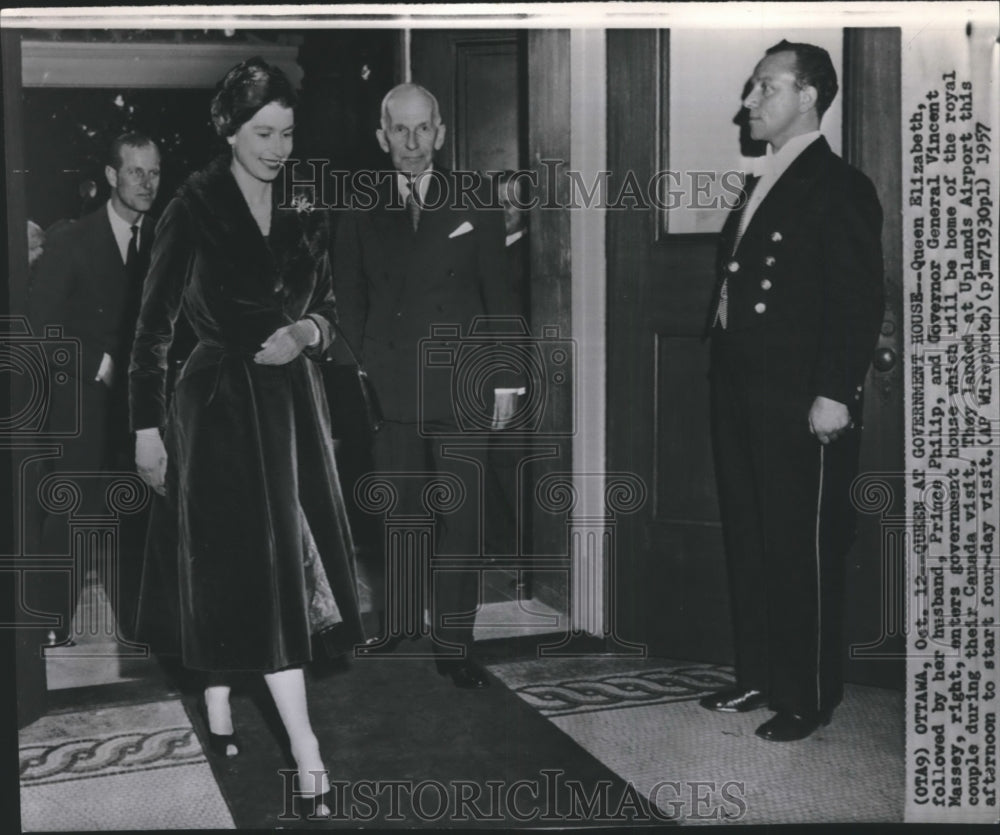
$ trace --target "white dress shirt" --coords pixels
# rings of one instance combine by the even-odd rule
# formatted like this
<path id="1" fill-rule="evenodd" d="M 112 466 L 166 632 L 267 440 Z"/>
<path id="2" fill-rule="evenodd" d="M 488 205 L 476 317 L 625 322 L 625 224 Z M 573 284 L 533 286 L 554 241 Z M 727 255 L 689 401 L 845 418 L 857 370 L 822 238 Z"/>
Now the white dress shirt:
<path id="1" fill-rule="evenodd" d="M 421 206 L 425 204 L 427 191 L 429 187 L 432 177 L 433 165 L 430 165 L 425 171 L 413 176 L 413 179 L 416 184 L 418 202 Z M 397 171 L 397 182 L 400 194 L 405 204 L 410 192 L 409 175 Z"/>
<path id="2" fill-rule="evenodd" d="M 136 240 L 137 249 L 141 246 L 141 238 L 143 234 L 143 227 L 144 215 L 140 215 L 138 219 L 132 224 L 120 217 L 114 209 L 110 200 L 107 203 L 107 211 L 112 231 L 119 249 L 123 264 L 126 262 L 128 247 L 132 237 L 131 226 L 139 225 Z"/>
<path id="3" fill-rule="evenodd" d="M 786 142 L 779 151 L 773 152 L 769 144 L 766 156 L 755 158 L 752 173 L 760 178 L 752 190 L 740 219 L 738 239 L 746 229 L 760 204 L 777 181 L 804 150 L 823 135 L 817 130 L 794 136 Z"/>
<path id="4" fill-rule="evenodd" d="M 135 225 L 139 226 L 136 236 L 136 247 L 140 247 L 144 215 L 140 215 L 133 225 L 121 217 L 113 208 L 112 201 L 108 200 L 106 206 L 108 216 L 111 227 L 123 264 L 126 264 L 128 248 L 132 237 L 131 226 Z M 104 353 L 94 379 L 110 387 L 113 381 L 115 371 L 113 361 L 109 354 Z"/>
<path id="5" fill-rule="evenodd" d="M 802 152 L 821 136 L 821 132 L 817 130 L 801 134 L 790 139 L 775 153 L 769 143 L 767 155 L 753 159 L 750 173 L 759 178 L 749 195 L 747 202 L 740 215 L 737 232 L 734 238 L 731 252 L 735 254 L 741 240 L 755 212 L 771 189 Z M 728 315 L 728 276 L 722 283 L 715 321 L 725 329 Z"/>

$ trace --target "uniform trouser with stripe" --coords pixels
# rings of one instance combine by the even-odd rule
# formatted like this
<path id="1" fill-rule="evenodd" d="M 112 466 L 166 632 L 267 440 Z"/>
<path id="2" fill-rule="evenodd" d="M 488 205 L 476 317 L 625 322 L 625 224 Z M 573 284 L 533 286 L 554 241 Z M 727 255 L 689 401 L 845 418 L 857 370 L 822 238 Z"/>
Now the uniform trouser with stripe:
<path id="1" fill-rule="evenodd" d="M 809 431 L 808 414 L 814 395 L 787 387 L 787 375 L 774 368 L 763 367 L 735 340 L 719 336 L 713 340 L 712 390 L 712 432 L 734 625 L 737 684 L 767 693 L 771 708 L 811 716 L 834 708 L 842 698 L 844 656 L 843 628 L 845 557 L 853 536 L 854 515 L 850 500 L 850 485 L 857 471 L 859 430 L 852 430 L 830 445 L 822 446 Z"/>

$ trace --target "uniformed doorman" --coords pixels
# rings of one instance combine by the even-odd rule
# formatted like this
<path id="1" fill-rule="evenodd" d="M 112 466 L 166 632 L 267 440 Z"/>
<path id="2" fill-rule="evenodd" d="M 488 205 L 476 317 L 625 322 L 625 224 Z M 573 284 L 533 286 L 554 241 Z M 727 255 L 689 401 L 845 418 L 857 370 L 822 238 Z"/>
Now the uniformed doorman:
<path id="1" fill-rule="evenodd" d="M 820 119 L 837 93 L 837 77 L 828 53 L 817 46 L 782 42 L 768 50 L 755 69 L 744 105 L 752 138 L 769 143 L 759 176 L 748 179 L 748 201 L 728 217 L 720 239 L 717 286 L 710 316 L 712 431 L 735 631 L 736 685 L 704 698 L 701 706 L 721 712 L 741 712 L 767 707 L 776 713 L 756 730 L 759 737 L 772 741 L 800 740 L 828 722 L 843 693 L 843 605 L 847 551 L 853 539 L 854 517 L 849 488 L 858 468 L 863 384 L 883 315 L 882 209 L 870 179 L 834 154 L 819 131 Z"/>

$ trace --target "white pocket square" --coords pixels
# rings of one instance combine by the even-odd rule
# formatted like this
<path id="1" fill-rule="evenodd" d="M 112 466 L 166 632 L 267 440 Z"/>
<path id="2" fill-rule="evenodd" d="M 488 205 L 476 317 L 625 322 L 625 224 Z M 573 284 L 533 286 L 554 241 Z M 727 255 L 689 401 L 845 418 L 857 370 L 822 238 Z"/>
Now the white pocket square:
<path id="1" fill-rule="evenodd" d="M 450 233 L 449 238 L 454 238 L 465 234 L 472 231 L 473 227 L 471 223 L 465 220 L 463 223 Z"/>

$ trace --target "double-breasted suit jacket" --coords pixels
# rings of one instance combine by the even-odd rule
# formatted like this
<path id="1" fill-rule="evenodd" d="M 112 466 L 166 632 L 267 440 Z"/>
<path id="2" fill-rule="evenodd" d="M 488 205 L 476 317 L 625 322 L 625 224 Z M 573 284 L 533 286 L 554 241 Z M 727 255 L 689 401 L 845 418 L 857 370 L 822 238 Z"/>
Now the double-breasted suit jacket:
<path id="1" fill-rule="evenodd" d="M 357 208 L 346 214 L 338 225 L 334 252 L 334 279 L 341 325 L 350 343 L 358 350 L 376 387 L 386 419 L 410 424 L 418 421 L 419 386 L 423 383 L 424 420 L 451 421 L 453 413 L 449 374 L 422 375 L 419 341 L 428 338 L 434 325 L 459 324 L 467 337 L 474 317 L 518 314 L 514 280 L 505 268 L 503 217 L 499 210 L 479 210 L 467 195 L 463 200 L 449 171 L 436 171 L 430 180 L 416 233 L 412 228 L 409 214 L 392 182 L 382 184 L 376 204 L 369 210 Z"/>
<path id="2" fill-rule="evenodd" d="M 130 370 L 130 403 L 133 428 L 164 427 L 168 457 L 167 501 L 157 503 L 150 529 L 138 619 L 138 637 L 166 650 L 180 648 L 186 666 L 209 670 L 242 669 L 272 671 L 311 659 L 311 636 L 322 630 L 342 636 L 342 649 L 361 639 L 353 566 L 353 547 L 334 461 L 326 400 L 315 361 L 329 347 L 335 315 L 327 253 L 326 219 L 322 213 L 289 209 L 276 182 L 270 234 L 264 239 L 231 173 L 228 155 L 191 177 L 167 207 L 160 222 L 143 297 Z M 259 365 L 252 358 L 274 330 L 311 315 L 321 331 L 320 344 L 285 365 Z M 167 352 L 181 308 L 198 341 L 179 374 L 168 410 L 166 398 Z"/>
<path id="3" fill-rule="evenodd" d="M 799 154 L 760 203 L 736 245 L 740 211 L 731 212 L 720 238 L 716 292 L 710 311 L 713 444 L 733 603 L 739 685 L 768 693 L 772 707 L 811 717 L 836 705 L 841 698 L 843 653 L 841 639 L 845 554 L 853 538 L 854 517 L 848 490 L 857 470 L 864 380 L 883 314 L 881 233 L 882 211 L 871 181 L 832 152 L 824 138 L 816 139 Z M 855 426 L 826 447 L 810 432 L 809 412 L 817 396 L 847 405 Z M 725 280 L 728 298 L 725 329 L 715 322 L 720 288 Z"/>
<path id="4" fill-rule="evenodd" d="M 452 383 L 460 369 L 436 366 L 427 374 L 419 343 L 438 325 L 458 326 L 465 337 L 478 316 L 511 316 L 517 312 L 517 300 L 505 262 L 503 216 L 500 210 L 478 208 L 468 195 L 463 198 L 449 172 L 435 172 L 430 182 L 416 231 L 402 199 L 393 191 L 395 176 L 384 185 L 372 210 L 354 209 L 342 218 L 335 235 L 334 278 L 342 326 L 349 341 L 357 347 L 380 399 L 387 424 L 373 439 L 374 468 L 393 480 L 398 493 L 395 513 L 427 515 L 421 478 L 446 471 L 462 481 L 464 499 L 458 508 L 445 515 L 438 529 L 433 554 L 475 556 L 481 554 L 480 492 L 487 479 L 496 479 L 488 467 L 481 439 L 478 448 L 462 454 L 477 460 L 445 455 L 438 437 L 422 435 L 420 429 L 433 424 L 443 432 L 455 434 L 457 426 Z M 468 647 L 472 640 L 472 621 L 445 628 L 439 615 L 472 612 L 477 608 L 479 583 L 475 571 L 444 571 L 433 574 L 434 635 L 450 644 Z M 387 585 L 398 601 L 408 594 L 421 595 L 419 584 L 409 585 L 386 557 Z M 422 610 L 429 601 L 409 598 L 405 609 L 416 617 L 405 630 L 413 635 L 422 629 Z M 509 385 L 518 379 L 508 372 L 491 377 L 488 386 Z M 445 354 L 459 343 L 444 338 L 438 346 Z M 492 402 L 492 392 L 481 394 Z"/>

